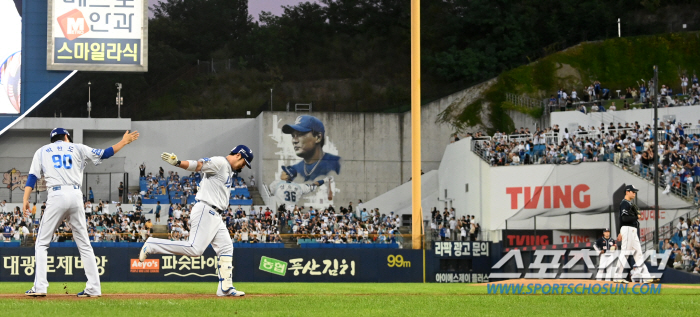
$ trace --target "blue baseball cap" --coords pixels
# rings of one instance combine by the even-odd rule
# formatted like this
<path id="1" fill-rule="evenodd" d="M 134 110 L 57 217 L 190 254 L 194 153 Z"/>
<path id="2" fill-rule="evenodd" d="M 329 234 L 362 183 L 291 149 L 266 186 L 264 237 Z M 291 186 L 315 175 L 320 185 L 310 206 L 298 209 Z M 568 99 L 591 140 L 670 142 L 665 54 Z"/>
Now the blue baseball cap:
<path id="1" fill-rule="evenodd" d="M 282 127 L 282 132 L 286 134 L 291 134 L 295 131 L 306 133 L 311 131 L 325 133 L 325 129 L 323 123 L 317 118 L 313 116 L 307 115 L 303 115 L 297 117 L 294 124 L 292 125 L 287 124 Z"/>
<path id="2" fill-rule="evenodd" d="M 230 155 L 241 154 L 241 155 L 244 159 L 247 167 L 252 168 L 251 166 L 251 162 L 253 161 L 254 156 L 252 150 L 250 150 L 247 146 L 243 145 L 238 145 L 231 150 Z"/>
<path id="3" fill-rule="evenodd" d="M 66 129 L 60 128 L 56 128 L 52 130 L 50 134 L 50 138 L 52 138 L 57 135 L 66 135 L 68 136 L 70 141 L 72 142 L 72 139 L 70 134 Z"/>
<path id="4" fill-rule="evenodd" d="M 291 181 L 297 176 L 297 172 L 295 168 L 292 166 L 283 166 L 282 169 L 288 176 L 288 180 Z"/>

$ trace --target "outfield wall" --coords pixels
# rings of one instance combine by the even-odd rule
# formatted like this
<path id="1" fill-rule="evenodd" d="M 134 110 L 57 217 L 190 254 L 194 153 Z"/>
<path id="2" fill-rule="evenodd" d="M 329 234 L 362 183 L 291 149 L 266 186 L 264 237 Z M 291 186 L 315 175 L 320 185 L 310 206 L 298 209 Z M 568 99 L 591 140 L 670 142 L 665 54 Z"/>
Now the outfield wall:
<path id="1" fill-rule="evenodd" d="M 500 252 L 492 252 L 490 242 L 439 243 L 425 252 L 425 263 L 423 259 L 424 251 L 392 248 L 388 245 L 320 245 L 316 248 L 288 249 L 276 244 L 240 245 L 234 249 L 233 281 L 241 282 L 423 282 L 424 262 L 426 270 L 426 282 L 487 282 L 492 260 L 500 257 Z M 151 255 L 145 263 L 138 262 L 140 243 L 115 243 L 125 247 L 94 247 L 99 272 L 101 281 L 208 281 L 217 282 L 217 258 L 212 248 L 208 248 L 201 257 Z M 76 247 L 54 247 L 48 249 L 48 278 L 50 282 L 85 281 L 84 269 Z M 34 278 L 34 248 L 0 247 L 0 256 L 4 265 L 0 269 L 0 281 L 20 281 L 31 282 Z"/>

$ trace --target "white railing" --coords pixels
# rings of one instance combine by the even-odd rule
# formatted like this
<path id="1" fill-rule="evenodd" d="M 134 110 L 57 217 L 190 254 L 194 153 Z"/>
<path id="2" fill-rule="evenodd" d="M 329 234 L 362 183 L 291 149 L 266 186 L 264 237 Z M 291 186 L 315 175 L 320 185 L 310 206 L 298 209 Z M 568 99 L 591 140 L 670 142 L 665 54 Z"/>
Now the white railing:
<path id="1" fill-rule="evenodd" d="M 263 191 L 264 195 L 261 195 L 266 206 L 274 206 L 276 211 L 276 209 L 277 207 L 271 194 L 271 192 L 266 184 L 262 184 Z"/>

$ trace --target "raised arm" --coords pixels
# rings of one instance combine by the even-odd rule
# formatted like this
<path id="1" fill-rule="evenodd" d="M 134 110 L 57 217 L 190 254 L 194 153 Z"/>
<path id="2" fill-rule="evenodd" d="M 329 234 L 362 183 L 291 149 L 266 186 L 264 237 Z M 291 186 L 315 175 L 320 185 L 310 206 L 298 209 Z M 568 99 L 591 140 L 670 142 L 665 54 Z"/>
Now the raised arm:
<path id="1" fill-rule="evenodd" d="M 180 161 L 174 153 L 169 153 L 164 152 L 161 155 L 162 160 L 174 166 L 190 171 L 201 171 L 203 165 L 203 161 L 196 161 L 192 160 Z"/>
<path id="2" fill-rule="evenodd" d="M 122 140 L 112 146 L 111 148 L 113 152 L 112 155 L 115 154 L 121 150 L 125 145 L 129 144 L 138 139 L 139 135 L 139 131 L 130 132 L 128 129 L 123 136 Z M 109 149 L 105 150 L 106 151 Z"/>

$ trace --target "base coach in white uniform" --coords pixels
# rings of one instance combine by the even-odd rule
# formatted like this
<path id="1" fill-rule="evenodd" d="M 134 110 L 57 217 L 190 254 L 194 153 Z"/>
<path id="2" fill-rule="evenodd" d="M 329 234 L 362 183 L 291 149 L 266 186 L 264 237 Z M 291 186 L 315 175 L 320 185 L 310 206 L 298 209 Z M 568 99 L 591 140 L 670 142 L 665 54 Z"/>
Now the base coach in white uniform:
<path id="1" fill-rule="evenodd" d="M 33 188 L 42 174 L 46 179 L 48 194 L 47 204 L 40 223 L 35 246 L 35 262 L 36 266 L 34 286 L 24 294 L 35 297 L 46 296 L 48 286 L 47 275 L 47 251 L 55 230 L 62 222 L 65 217 L 72 228 L 74 240 L 79 250 L 87 279 L 86 287 L 82 292 L 78 293 L 78 297 L 101 297 L 101 287 L 94 253 L 88 237 L 83 201 L 83 196 L 80 188 L 83 178 L 83 171 L 89 160 L 96 165 L 100 164 L 103 159 L 107 159 L 119 151 L 126 145 L 138 139 L 139 133 L 126 131 L 121 141 L 107 149 L 93 149 L 82 144 L 74 144 L 67 129 L 57 128 L 50 132 L 51 143 L 44 146 L 35 152 L 25 187 L 23 202 L 23 207 L 26 212 L 30 211 L 29 198 Z"/>
<path id="2" fill-rule="evenodd" d="M 219 286 L 217 290 L 217 296 L 244 296 L 245 292 L 237 291 L 232 284 L 232 263 L 233 247 L 231 238 L 221 215 L 228 209 L 232 181 L 235 174 L 239 172 L 244 165 L 249 167 L 253 159 L 253 152 L 246 145 L 239 145 L 234 148 L 226 158 L 221 156 L 201 159 L 197 161 L 179 161 L 176 155 L 169 153 L 162 153 L 161 158 L 170 164 L 184 169 L 191 172 L 201 171 L 204 175 L 200 183 L 200 189 L 195 197 L 197 202 L 192 209 L 190 217 L 190 234 L 187 241 L 171 241 L 166 239 L 150 238 L 145 242 L 139 255 L 139 259 L 142 263 L 149 254 L 168 254 L 193 256 L 201 256 L 210 243 L 218 255 Z"/>

